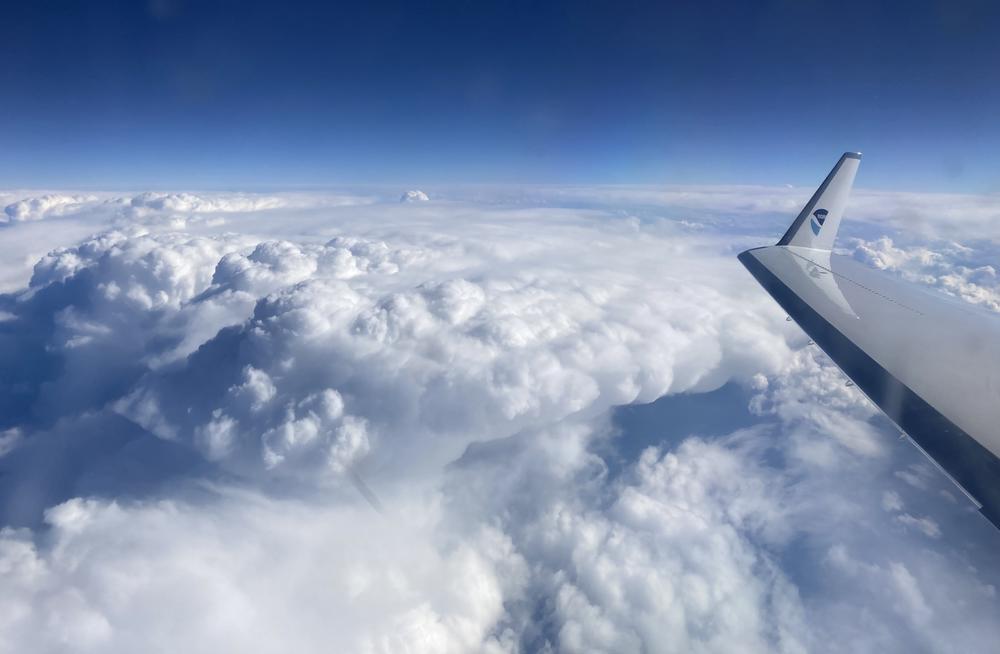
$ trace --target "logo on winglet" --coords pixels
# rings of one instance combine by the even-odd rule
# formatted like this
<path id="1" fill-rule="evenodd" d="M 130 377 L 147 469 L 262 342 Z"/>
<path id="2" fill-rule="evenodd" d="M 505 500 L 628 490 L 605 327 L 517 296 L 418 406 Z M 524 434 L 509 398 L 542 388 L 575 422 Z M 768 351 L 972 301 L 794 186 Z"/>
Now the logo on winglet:
<path id="1" fill-rule="evenodd" d="M 814 235 L 818 235 L 822 226 L 826 219 L 829 212 L 825 209 L 818 209 L 812 213 L 811 227 Z"/>

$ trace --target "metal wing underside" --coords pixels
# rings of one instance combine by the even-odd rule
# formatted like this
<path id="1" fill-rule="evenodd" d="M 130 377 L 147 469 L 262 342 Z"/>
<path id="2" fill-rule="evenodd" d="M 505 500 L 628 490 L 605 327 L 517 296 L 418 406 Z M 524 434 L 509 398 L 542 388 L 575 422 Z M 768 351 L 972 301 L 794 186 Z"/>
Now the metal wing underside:
<path id="1" fill-rule="evenodd" d="M 936 463 L 966 493 L 987 519 L 1000 529 L 1000 460 L 997 456 L 1000 427 L 1000 381 L 994 371 L 1000 371 L 1000 319 L 919 290 L 914 291 L 855 262 L 819 250 L 776 246 L 745 251 L 738 258 L 770 295 L 848 377 Z"/>

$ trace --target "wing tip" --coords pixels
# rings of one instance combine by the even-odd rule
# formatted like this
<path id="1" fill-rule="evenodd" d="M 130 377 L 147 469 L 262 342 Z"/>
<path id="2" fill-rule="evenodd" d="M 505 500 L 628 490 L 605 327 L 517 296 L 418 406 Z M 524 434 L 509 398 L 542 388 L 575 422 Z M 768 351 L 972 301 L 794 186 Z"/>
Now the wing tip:
<path id="1" fill-rule="evenodd" d="M 783 246 L 794 245 L 816 249 L 831 250 L 855 175 L 859 167 L 862 153 L 850 151 L 843 153 L 833 168 L 776 245 Z M 826 198 L 821 213 L 810 220 L 810 216 L 818 203 Z M 832 185 L 832 197 L 825 197 Z M 805 227 L 808 221 L 809 228 Z M 826 224 L 830 225 L 824 230 Z"/>

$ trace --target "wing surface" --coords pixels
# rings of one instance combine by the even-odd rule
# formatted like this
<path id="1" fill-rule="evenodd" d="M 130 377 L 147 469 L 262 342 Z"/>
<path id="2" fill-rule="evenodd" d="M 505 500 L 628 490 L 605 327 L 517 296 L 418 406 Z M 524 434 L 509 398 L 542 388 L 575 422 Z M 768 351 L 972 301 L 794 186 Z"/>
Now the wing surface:
<path id="1" fill-rule="evenodd" d="M 1000 316 L 895 279 L 848 258 L 830 252 L 860 155 L 846 153 L 823 184 L 837 191 L 832 195 L 821 186 L 778 245 L 750 250 L 739 255 L 739 260 L 785 311 L 875 404 L 974 502 L 984 516 L 1000 529 Z M 815 212 L 827 208 L 826 219 L 814 230 Z M 847 160 L 854 164 L 845 170 Z"/>

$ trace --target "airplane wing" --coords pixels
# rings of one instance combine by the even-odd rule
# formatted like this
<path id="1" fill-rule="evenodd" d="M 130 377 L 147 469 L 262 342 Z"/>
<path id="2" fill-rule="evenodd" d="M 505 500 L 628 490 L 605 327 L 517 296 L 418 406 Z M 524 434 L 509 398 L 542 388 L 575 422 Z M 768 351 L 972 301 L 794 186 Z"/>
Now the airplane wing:
<path id="1" fill-rule="evenodd" d="M 739 260 L 781 307 L 872 401 L 961 489 L 987 519 L 1000 529 L 1000 315 L 895 279 L 848 258 L 832 254 L 832 247 L 861 157 L 859 153 L 844 154 L 777 245 L 741 252 Z"/>

